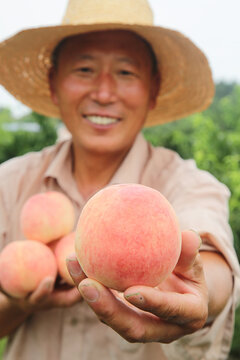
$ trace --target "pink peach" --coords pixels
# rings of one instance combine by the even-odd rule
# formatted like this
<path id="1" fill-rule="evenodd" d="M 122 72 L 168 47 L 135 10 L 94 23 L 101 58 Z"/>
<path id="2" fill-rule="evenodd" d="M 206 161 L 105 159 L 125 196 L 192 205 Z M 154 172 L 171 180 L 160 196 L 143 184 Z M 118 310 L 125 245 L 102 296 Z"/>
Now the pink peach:
<path id="1" fill-rule="evenodd" d="M 137 184 L 120 184 L 107 187 L 95 194 L 86 204 L 81 214 L 77 225 L 75 247 L 78 260 L 83 270 L 87 276 L 96 280 L 108 287 L 122 292 L 127 288 L 134 285 L 141 285 L 156 286 L 166 278 L 174 269 L 178 261 L 181 250 L 181 232 L 176 215 L 171 205 L 160 192 L 149 187 Z"/>
<path id="2" fill-rule="evenodd" d="M 73 253 L 75 253 L 75 232 L 73 232 L 65 236 L 60 239 L 50 243 L 49 246 L 52 250 L 56 258 L 56 260 L 58 268 L 58 272 L 62 279 L 66 281 L 69 285 L 74 285 L 74 283 L 68 271 L 66 263 L 66 258 Z"/>
<path id="3" fill-rule="evenodd" d="M 27 200 L 22 209 L 20 219 L 21 228 L 24 235 L 27 239 L 36 240 L 46 243 L 57 239 L 64 236 L 72 231 L 75 223 L 75 218 L 74 209 L 72 204 L 68 197 L 61 193 L 56 191 L 50 191 L 45 193 L 39 193 L 32 196 Z"/>
<path id="4" fill-rule="evenodd" d="M 0 286 L 10 295 L 17 298 L 22 298 L 34 291 L 45 277 L 51 277 L 56 279 L 57 271 L 57 266 L 55 258 L 51 250 L 44 244 L 38 241 L 26 240 L 19 241 L 15 241 L 10 243 L 4 247 L 0 254 Z"/>

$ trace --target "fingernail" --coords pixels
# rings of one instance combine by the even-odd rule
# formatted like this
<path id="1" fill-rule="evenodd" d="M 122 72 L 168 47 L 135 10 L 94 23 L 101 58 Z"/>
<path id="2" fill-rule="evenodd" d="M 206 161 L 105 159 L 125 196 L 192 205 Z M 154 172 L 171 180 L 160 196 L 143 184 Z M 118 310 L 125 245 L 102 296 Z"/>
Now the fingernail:
<path id="1" fill-rule="evenodd" d="M 83 284 L 85 285 L 80 285 L 79 288 L 80 291 L 85 300 L 87 300 L 89 302 L 96 302 L 99 298 L 100 295 L 96 287 L 91 284 Z"/>
<path id="2" fill-rule="evenodd" d="M 76 258 L 71 259 L 71 258 L 68 257 L 66 260 L 68 269 L 71 275 L 72 274 L 74 276 L 78 276 L 82 274 L 83 274 L 82 270 L 79 264 L 76 260 Z"/>
<path id="3" fill-rule="evenodd" d="M 125 295 L 125 298 L 131 302 L 138 303 L 142 303 L 144 302 L 144 298 L 141 293 L 137 292 L 138 293 L 134 293 Z"/>
<path id="4" fill-rule="evenodd" d="M 44 286 L 46 290 L 52 290 L 54 286 L 54 281 L 50 279 L 46 281 L 45 280 Z"/>

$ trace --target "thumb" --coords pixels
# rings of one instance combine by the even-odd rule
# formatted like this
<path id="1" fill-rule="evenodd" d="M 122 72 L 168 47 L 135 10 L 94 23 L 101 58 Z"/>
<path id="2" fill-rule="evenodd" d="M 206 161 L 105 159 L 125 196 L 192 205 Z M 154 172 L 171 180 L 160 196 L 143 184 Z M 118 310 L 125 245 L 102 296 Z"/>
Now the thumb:
<path id="1" fill-rule="evenodd" d="M 181 272 L 189 270 L 192 267 L 199 252 L 199 249 L 202 243 L 202 241 L 200 235 L 196 232 L 192 230 L 182 231 L 182 247 L 180 256 L 177 264 L 175 268 L 174 272 Z"/>
<path id="2" fill-rule="evenodd" d="M 44 301 L 49 294 L 53 291 L 55 280 L 53 277 L 47 276 L 49 277 L 47 277 L 43 279 L 35 290 L 35 291 L 30 294 L 29 298 L 29 302 L 32 304 L 39 304 Z"/>
<path id="3" fill-rule="evenodd" d="M 77 286 L 77 288 L 79 284 L 86 276 L 81 268 L 80 264 L 79 263 L 75 254 L 72 254 L 68 256 L 66 260 L 67 268 L 74 282 L 75 286 Z"/>

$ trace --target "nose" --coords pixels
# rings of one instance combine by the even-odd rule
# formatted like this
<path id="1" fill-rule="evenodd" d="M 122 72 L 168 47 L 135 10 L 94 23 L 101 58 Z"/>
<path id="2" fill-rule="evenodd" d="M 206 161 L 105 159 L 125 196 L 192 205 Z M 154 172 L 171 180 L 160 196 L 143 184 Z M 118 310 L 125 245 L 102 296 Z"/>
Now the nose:
<path id="1" fill-rule="evenodd" d="M 91 92 L 91 99 L 98 103 L 103 105 L 107 105 L 115 102 L 117 98 L 116 91 L 116 84 L 114 79 L 112 75 L 108 73 L 102 73 L 96 78 L 93 90 Z"/>

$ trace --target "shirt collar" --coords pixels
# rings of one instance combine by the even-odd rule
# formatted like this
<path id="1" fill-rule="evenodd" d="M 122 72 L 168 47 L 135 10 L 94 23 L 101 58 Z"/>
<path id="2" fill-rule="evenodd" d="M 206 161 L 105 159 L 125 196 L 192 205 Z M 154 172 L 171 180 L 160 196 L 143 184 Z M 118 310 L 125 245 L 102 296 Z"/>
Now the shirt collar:
<path id="1" fill-rule="evenodd" d="M 46 179 L 49 177 L 54 178 L 58 180 L 65 176 L 66 173 L 72 173 L 72 162 L 71 158 L 72 148 L 72 143 L 71 139 L 63 141 L 57 144 L 55 149 L 53 161 L 51 161 L 45 173 L 44 178 Z"/>
<path id="2" fill-rule="evenodd" d="M 147 162 L 149 155 L 149 146 L 147 142 L 143 137 L 142 133 L 139 133 L 136 138 L 134 143 L 127 155 L 116 172 L 115 173 L 110 182 L 110 184 L 123 183 L 141 183 L 141 178 Z"/>
<path id="3" fill-rule="evenodd" d="M 74 178 L 72 174 L 72 140 L 68 139 L 57 144 L 53 155 L 53 159 L 50 163 L 44 175 L 45 185 L 49 181 L 50 183 L 54 180 L 63 191 L 70 197 L 80 205 L 83 205 L 85 201 L 83 199 L 77 188 L 77 185 Z"/>
<path id="4" fill-rule="evenodd" d="M 75 181 L 72 175 L 72 140 L 70 139 L 62 142 L 56 145 L 55 156 L 53 160 L 48 167 L 44 175 L 45 181 L 50 178 L 54 178 L 63 190 L 74 198 L 79 200 L 81 202 L 83 201 L 79 192 Z M 149 154 L 149 145 L 140 132 L 136 138 L 130 150 L 108 184 L 125 183 L 141 183 L 141 179 Z"/>

